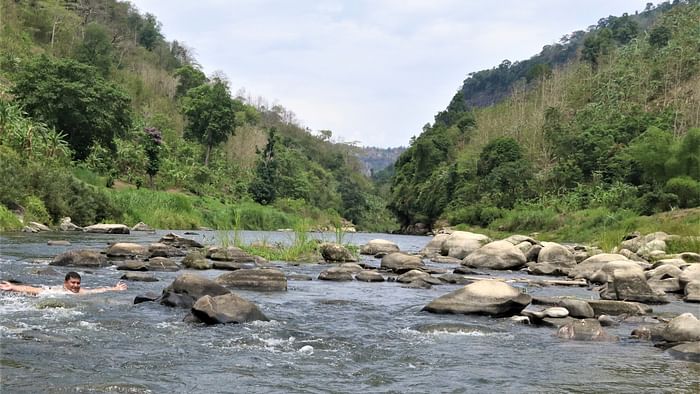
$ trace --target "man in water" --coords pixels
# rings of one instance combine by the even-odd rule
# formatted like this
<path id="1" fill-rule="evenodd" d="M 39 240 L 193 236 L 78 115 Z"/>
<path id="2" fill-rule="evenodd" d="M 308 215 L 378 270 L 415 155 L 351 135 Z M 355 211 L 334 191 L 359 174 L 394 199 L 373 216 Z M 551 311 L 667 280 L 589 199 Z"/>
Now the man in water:
<path id="1" fill-rule="evenodd" d="M 90 289 L 81 288 L 81 276 L 76 272 L 68 272 L 65 277 L 62 288 L 43 288 L 24 285 L 19 285 L 4 281 L 0 282 L 0 290 L 20 292 L 36 295 L 46 292 L 54 292 L 80 294 L 89 294 L 106 292 L 111 291 L 123 291 L 127 289 L 127 285 L 120 281 L 114 287 L 105 287 Z"/>

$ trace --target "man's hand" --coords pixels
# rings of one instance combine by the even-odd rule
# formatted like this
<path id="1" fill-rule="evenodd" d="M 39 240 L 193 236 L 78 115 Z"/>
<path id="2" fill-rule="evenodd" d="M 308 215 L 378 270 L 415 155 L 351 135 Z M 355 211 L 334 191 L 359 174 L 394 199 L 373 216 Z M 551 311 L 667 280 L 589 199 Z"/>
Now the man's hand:
<path id="1" fill-rule="evenodd" d="M 127 290 L 128 287 L 126 283 L 125 283 L 120 280 L 114 287 L 113 289 L 116 291 L 122 291 Z"/>
<path id="2" fill-rule="evenodd" d="M 0 284 L 0 290 L 9 291 L 13 291 L 15 287 L 12 283 L 6 281 L 2 281 Z"/>

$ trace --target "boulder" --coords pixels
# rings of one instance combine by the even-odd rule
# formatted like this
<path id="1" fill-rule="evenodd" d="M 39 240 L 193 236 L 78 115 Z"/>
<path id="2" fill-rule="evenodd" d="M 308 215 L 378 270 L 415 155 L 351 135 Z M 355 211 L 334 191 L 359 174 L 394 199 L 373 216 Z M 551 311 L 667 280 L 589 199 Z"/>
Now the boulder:
<path id="1" fill-rule="evenodd" d="M 412 270 L 398 276 L 395 281 L 402 283 L 410 283 L 419 280 L 428 284 L 433 285 L 438 285 L 443 283 L 440 279 L 433 277 L 429 274 L 420 270 Z"/>
<path id="2" fill-rule="evenodd" d="M 181 268 L 177 263 L 169 259 L 162 257 L 155 257 L 149 259 L 146 263 L 147 267 L 149 271 L 157 271 L 172 272 L 180 270 Z"/>
<path id="3" fill-rule="evenodd" d="M 632 301 L 655 304 L 669 303 L 663 294 L 658 294 L 654 292 L 647 282 L 642 268 L 638 266 L 636 262 L 628 261 L 606 263 L 600 270 L 606 274 L 608 282 L 606 287 L 601 294 L 601 299 Z"/>
<path id="4" fill-rule="evenodd" d="M 558 265 L 546 262 L 544 263 L 533 263 L 535 262 L 527 264 L 527 269 L 530 274 L 537 275 L 560 276 L 566 276 L 570 272 L 569 268 L 562 267 Z"/>
<path id="5" fill-rule="evenodd" d="M 93 268 L 104 267 L 110 265 L 105 255 L 101 254 L 99 251 L 91 250 L 71 250 L 58 255 L 48 264 L 55 266 L 63 266 L 78 267 Z"/>
<path id="6" fill-rule="evenodd" d="M 148 248 L 149 253 L 151 257 L 176 257 L 185 256 L 185 252 L 173 246 L 162 243 L 151 243 Z"/>
<path id="7" fill-rule="evenodd" d="M 436 234 L 422 250 L 421 248 L 420 254 L 424 257 L 429 258 L 433 258 L 441 255 L 442 247 L 444 242 L 449 238 L 449 234 Z"/>
<path id="8" fill-rule="evenodd" d="M 70 217 L 65 217 L 63 218 L 62 218 L 60 223 L 59 228 L 62 231 L 83 231 L 83 228 L 72 223 Z"/>
<path id="9" fill-rule="evenodd" d="M 577 318 L 591 318 L 595 317 L 595 313 L 593 309 L 587 301 L 569 298 L 562 298 L 557 304 L 562 307 L 567 309 L 569 312 L 569 316 Z"/>
<path id="10" fill-rule="evenodd" d="M 85 232 L 94 233 L 121 234 L 130 234 L 130 228 L 123 224 L 96 224 L 94 225 L 88 226 L 83 229 Z"/>
<path id="11" fill-rule="evenodd" d="M 233 293 L 229 293 L 224 295 L 216 296 L 205 295 L 197 300 L 192 307 L 192 314 L 203 323 L 211 325 L 216 324 L 243 323 L 253 321 L 270 321 L 259 309 L 255 304 Z"/>
<path id="12" fill-rule="evenodd" d="M 595 316 L 606 315 L 645 315 L 652 312 L 652 309 L 646 305 L 634 302 L 607 300 L 587 300 L 588 303 L 593 309 Z"/>
<path id="13" fill-rule="evenodd" d="M 437 255 L 431 258 L 430 257 L 430 261 L 441 264 L 461 264 L 462 259 L 453 258 L 455 257 Z"/>
<path id="14" fill-rule="evenodd" d="M 47 241 L 47 243 L 48 246 L 69 246 L 72 244 L 68 241 L 66 240 L 51 240 Z"/>
<path id="15" fill-rule="evenodd" d="M 516 247 L 511 243 L 507 241 L 495 241 L 485 245 L 466 256 L 462 262 L 463 265 L 476 268 L 485 268 L 497 270 L 501 270 L 518 269 L 526 263 L 525 255 Z"/>
<path id="16" fill-rule="evenodd" d="M 381 239 L 373 239 L 366 244 L 361 246 L 360 254 L 371 255 L 375 255 L 378 253 L 390 253 L 399 252 L 400 249 L 396 243 L 387 240 Z"/>
<path id="17" fill-rule="evenodd" d="M 258 264 L 249 262 L 220 261 L 212 261 L 212 268 L 222 270 L 227 270 L 232 271 L 242 269 L 249 269 L 258 268 Z"/>
<path id="18" fill-rule="evenodd" d="M 568 275 L 571 278 L 577 279 L 584 278 L 588 280 L 599 270 L 607 263 L 613 261 L 630 261 L 627 258 L 619 254 L 612 254 L 605 253 L 594 255 L 586 259 L 571 269 Z"/>
<path id="19" fill-rule="evenodd" d="M 136 243 L 118 242 L 120 243 L 115 243 L 108 247 L 105 254 L 109 257 L 117 257 L 121 258 L 124 257 L 133 258 L 139 256 L 143 256 L 145 257 L 151 255 L 147 247 Z"/>
<path id="20" fill-rule="evenodd" d="M 195 274 L 189 273 L 185 273 L 178 276 L 163 292 L 160 303 L 167 306 L 178 307 L 191 308 L 195 301 L 204 296 L 208 295 L 213 297 L 231 293 L 228 289 L 217 283 L 211 280 Z"/>
<path id="21" fill-rule="evenodd" d="M 159 240 L 159 243 L 161 243 L 179 248 L 203 248 L 202 244 L 194 240 L 188 238 L 182 237 L 176 234 L 172 233 L 168 233 Z"/>
<path id="22" fill-rule="evenodd" d="M 669 354 L 676 359 L 695 362 L 700 364 L 700 341 L 695 341 L 697 342 L 692 342 L 680 344 L 668 349 Z"/>
<path id="23" fill-rule="evenodd" d="M 463 231 L 454 231 L 442 244 L 441 254 L 459 259 L 463 259 L 473 252 L 489 242 L 491 242 L 491 239 L 485 235 Z"/>
<path id="24" fill-rule="evenodd" d="M 237 247 L 231 246 L 225 248 L 219 247 L 211 247 L 207 249 L 206 256 L 208 258 L 215 261 L 226 261 L 240 263 L 255 263 L 256 261 L 255 256 L 248 253 Z"/>
<path id="25" fill-rule="evenodd" d="M 541 245 L 543 246 L 538 255 L 537 260 L 538 263 L 549 263 L 556 266 L 570 268 L 574 267 L 576 264 L 575 258 L 572 252 L 564 246 L 557 243 L 550 242 L 546 242 Z"/>
<path id="26" fill-rule="evenodd" d="M 146 293 L 141 295 L 137 295 L 134 299 L 133 304 L 138 304 L 146 302 L 154 302 L 160 299 L 160 295 L 156 293 L 152 292 L 148 292 Z"/>
<path id="27" fill-rule="evenodd" d="M 687 302 L 700 302 L 700 280 L 694 280 L 689 282 L 685 285 L 684 292 L 685 295 L 684 300 Z"/>
<path id="28" fill-rule="evenodd" d="M 322 280 L 331 281 L 352 281 L 353 279 L 352 271 L 339 267 L 333 267 L 323 271 L 319 274 L 318 279 Z"/>
<path id="29" fill-rule="evenodd" d="M 139 222 L 131 228 L 131 231 L 135 231 L 152 232 L 156 230 L 154 229 L 148 225 L 142 222 Z"/>
<path id="30" fill-rule="evenodd" d="M 206 259 L 204 254 L 199 250 L 193 250 L 188 252 L 186 256 L 181 260 L 181 264 L 186 268 L 201 270 L 212 269 L 213 265 L 211 261 Z"/>
<path id="31" fill-rule="evenodd" d="M 465 285 L 474 282 L 471 280 L 466 278 L 462 275 L 454 273 L 448 273 L 441 275 L 437 278 L 445 283 Z"/>
<path id="32" fill-rule="evenodd" d="M 287 279 L 283 272 L 277 269 L 269 268 L 256 268 L 254 269 L 243 269 L 225 273 L 216 278 L 215 282 L 221 285 L 231 288 L 265 291 L 287 291 Z"/>
<path id="33" fill-rule="evenodd" d="M 682 274 L 682 270 L 677 266 L 673 264 L 664 264 L 658 265 L 654 264 L 655 268 L 650 269 L 652 270 L 645 271 L 645 275 L 648 280 L 661 280 L 669 278 L 674 278 L 678 279 Z"/>
<path id="34" fill-rule="evenodd" d="M 615 340 L 615 338 L 607 334 L 603 329 L 598 321 L 594 319 L 582 319 L 563 325 L 565 326 L 560 327 L 557 333 L 557 337 L 565 339 L 589 341 L 606 341 Z"/>
<path id="35" fill-rule="evenodd" d="M 531 302 L 531 296 L 523 293 L 519 290 L 503 282 L 487 280 L 475 282 L 453 292 L 444 295 L 430 302 L 423 310 L 435 313 L 478 314 L 485 314 L 495 316 L 510 316 L 518 314 Z"/>
<path id="36" fill-rule="evenodd" d="M 321 255 L 326 262 L 356 262 L 357 258 L 344 246 L 336 243 L 322 243 L 319 248 Z"/>
<path id="37" fill-rule="evenodd" d="M 678 255 L 678 257 L 687 263 L 700 263 L 700 255 L 699 253 L 689 252 L 683 252 Z"/>
<path id="38" fill-rule="evenodd" d="M 517 245 L 521 243 L 526 242 L 532 245 L 540 245 L 540 242 L 533 238 L 529 236 L 517 234 L 514 234 L 502 240 L 512 243 L 513 245 Z"/>
<path id="39" fill-rule="evenodd" d="M 376 271 L 368 270 L 364 270 L 355 274 L 355 280 L 365 282 L 381 282 L 385 281 L 384 277 L 380 273 Z"/>
<path id="40" fill-rule="evenodd" d="M 657 293 L 682 293 L 683 289 L 680 285 L 678 278 L 667 278 L 662 280 L 655 279 L 651 279 L 647 281 L 652 290 Z"/>
<path id="41" fill-rule="evenodd" d="M 425 267 L 421 257 L 398 252 L 388 254 L 381 259 L 380 267 L 383 269 L 392 271 L 399 274 L 415 269 L 421 269 Z"/>
<path id="42" fill-rule="evenodd" d="M 125 272 L 120 278 L 120 279 L 132 281 L 151 282 L 155 282 L 159 280 L 151 273 L 143 272 Z"/>
<path id="43" fill-rule="evenodd" d="M 537 262 L 539 255 L 540 251 L 544 248 L 543 247 L 542 245 L 535 244 L 537 245 L 533 245 L 525 252 L 526 261 L 531 262 Z"/>
<path id="44" fill-rule="evenodd" d="M 688 283 L 693 281 L 700 280 L 700 264 L 691 264 L 685 268 L 679 277 L 679 281 L 681 286 L 685 288 Z"/>
<path id="45" fill-rule="evenodd" d="M 672 343 L 681 342 L 687 342 L 700 341 L 700 321 L 691 313 L 684 313 L 669 321 L 661 336 L 667 341 Z"/>
<path id="46" fill-rule="evenodd" d="M 52 230 L 47 226 L 41 223 L 35 222 L 29 222 L 28 225 L 31 229 L 36 230 L 36 232 L 47 232 Z"/>

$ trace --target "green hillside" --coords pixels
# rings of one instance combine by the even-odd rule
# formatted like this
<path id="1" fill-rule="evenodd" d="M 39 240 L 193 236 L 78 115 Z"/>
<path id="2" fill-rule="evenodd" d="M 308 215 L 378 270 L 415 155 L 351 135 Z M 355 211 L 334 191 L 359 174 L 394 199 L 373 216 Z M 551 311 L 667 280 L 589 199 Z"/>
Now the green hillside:
<path id="1" fill-rule="evenodd" d="M 270 107 L 236 95 L 225 74 L 205 75 L 193 54 L 195 50 L 177 41 L 166 41 L 156 16 L 140 14 L 130 3 L 112 0 L 0 0 L 0 169 L 3 175 L 0 180 L 1 228 L 18 228 L 11 211 L 25 219 L 54 224 L 67 215 L 80 225 L 104 221 L 132 223 L 143 221 L 158 227 L 195 228 L 201 226 L 224 228 L 240 227 L 264 229 L 289 228 L 302 221 L 312 228 L 330 228 L 349 222 L 364 230 L 388 230 L 396 226 L 350 146 L 329 142 L 328 133 L 313 134 L 295 121 L 294 113 L 278 105 Z"/>
<path id="2" fill-rule="evenodd" d="M 523 62 L 505 62 L 496 68 L 471 74 L 448 105 L 397 160 L 390 192 L 390 206 L 405 232 L 419 232 L 445 224 L 487 227 L 494 230 L 515 231 L 557 231 L 566 223 L 591 219 L 594 223 L 621 223 L 630 218 L 700 205 L 700 4 L 695 0 L 650 5 L 640 14 L 605 18 L 587 31 L 572 33 L 562 42 Z"/>

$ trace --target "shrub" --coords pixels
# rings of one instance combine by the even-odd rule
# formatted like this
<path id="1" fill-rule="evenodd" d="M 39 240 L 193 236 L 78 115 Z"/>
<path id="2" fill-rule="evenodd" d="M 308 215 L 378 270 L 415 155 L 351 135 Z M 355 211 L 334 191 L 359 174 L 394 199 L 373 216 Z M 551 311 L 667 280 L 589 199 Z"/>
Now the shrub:
<path id="1" fill-rule="evenodd" d="M 18 230 L 22 228 L 22 224 L 19 220 L 8 208 L 1 204 L 0 205 L 0 231 L 7 231 Z"/>
<path id="2" fill-rule="evenodd" d="M 664 192 L 675 194 L 678 198 L 679 208 L 691 208 L 700 205 L 700 182 L 697 181 L 687 176 L 673 178 L 667 181 L 664 187 Z"/>
<path id="3" fill-rule="evenodd" d="M 45 224 L 49 224 L 51 220 L 50 216 L 42 200 L 36 196 L 30 195 L 25 198 L 23 202 L 24 212 L 24 223 L 28 223 L 32 221 L 41 223 Z"/>

